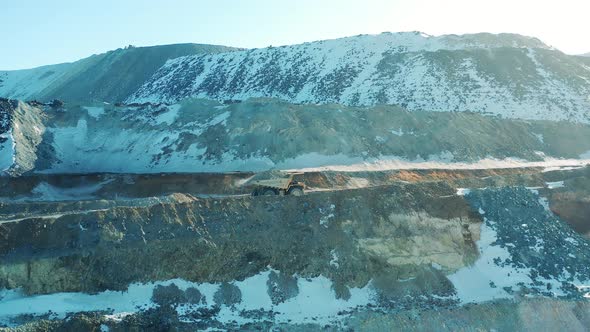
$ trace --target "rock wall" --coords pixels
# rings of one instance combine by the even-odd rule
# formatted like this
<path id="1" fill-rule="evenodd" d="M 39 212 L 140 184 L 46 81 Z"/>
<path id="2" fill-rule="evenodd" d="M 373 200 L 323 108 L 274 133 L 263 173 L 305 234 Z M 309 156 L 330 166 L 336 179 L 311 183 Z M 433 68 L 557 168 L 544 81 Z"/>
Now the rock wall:
<path id="1" fill-rule="evenodd" d="M 98 291 L 108 289 L 124 290 L 130 283 L 177 278 L 201 282 L 217 282 L 243 279 L 271 267 L 289 275 L 312 276 L 322 275 L 334 281 L 337 287 L 363 287 L 372 279 L 394 280 L 411 278 L 425 269 L 431 271 L 433 263 L 448 273 L 472 262 L 477 255 L 474 244 L 478 237 L 479 217 L 472 213 L 463 199 L 453 195 L 454 189 L 441 184 L 429 184 L 418 187 L 414 185 L 399 185 L 380 188 L 310 194 L 303 197 L 267 198 L 195 199 L 184 203 L 165 203 L 142 207 L 116 207 L 40 219 L 34 218 L 3 224 L 7 240 L 1 243 L 0 287 L 16 288 L 21 287 L 29 294 L 68 291 Z"/>
<path id="2" fill-rule="evenodd" d="M 213 101 L 193 100 L 173 105 L 133 105 L 118 107 L 110 105 L 67 106 L 55 109 L 44 105 L 43 110 L 21 103 L 16 109 L 11 127 L 16 145 L 16 165 L 12 173 L 130 173 L 258 171 L 272 169 L 294 169 L 328 167 L 348 167 L 350 171 L 363 170 L 422 168 L 492 168 L 554 165 L 558 163 L 569 165 L 584 163 L 586 152 L 590 150 L 590 126 L 565 122 L 503 120 L 475 114 L 434 112 L 409 112 L 396 106 L 380 106 L 368 108 L 357 108 L 338 105 L 296 105 L 276 100 L 254 99 L 239 104 L 223 105 Z"/>

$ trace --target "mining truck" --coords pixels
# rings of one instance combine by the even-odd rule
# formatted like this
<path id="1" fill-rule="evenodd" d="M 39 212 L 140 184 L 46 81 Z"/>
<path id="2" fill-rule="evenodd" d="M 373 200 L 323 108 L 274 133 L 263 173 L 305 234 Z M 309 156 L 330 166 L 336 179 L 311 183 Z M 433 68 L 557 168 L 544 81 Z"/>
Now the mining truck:
<path id="1" fill-rule="evenodd" d="M 294 180 L 294 176 L 301 175 L 304 173 L 292 173 L 276 171 L 270 171 L 268 172 L 260 173 L 250 180 L 248 184 L 254 187 L 252 192 L 252 196 L 271 195 L 287 195 L 300 196 L 304 195 L 305 183 Z"/>

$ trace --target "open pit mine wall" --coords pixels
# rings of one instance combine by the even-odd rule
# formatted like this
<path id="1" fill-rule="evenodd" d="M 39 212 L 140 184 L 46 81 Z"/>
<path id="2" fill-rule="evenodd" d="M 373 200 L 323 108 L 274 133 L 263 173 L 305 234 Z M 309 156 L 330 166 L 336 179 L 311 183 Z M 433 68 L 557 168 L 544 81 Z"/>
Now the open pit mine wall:
<path id="1" fill-rule="evenodd" d="M 98 292 L 106 290 L 126 290 L 131 284 L 178 279 L 199 283 L 235 283 L 272 270 L 284 276 L 303 278 L 327 278 L 337 298 L 347 300 L 352 289 L 360 289 L 369 285 L 382 306 L 416 305 L 416 299 L 475 302 L 508 297 L 518 292 L 555 297 L 580 298 L 583 294 L 575 286 L 590 281 L 590 243 L 551 213 L 537 194 L 523 187 L 512 187 L 475 190 L 465 196 L 455 195 L 456 190 L 445 183 L 402 184 L 362 189 L 312 193 L 301 197 L 269 197 L 193 198 L 127 207 L 115 206 L 2 222 L 0 230 L 0 288 L 21 289 L 26 294 L 48 294 L 62 292 Z"/>
<path id="2" fill-rule="evenodd" d="M 220 199 L 196 199 L 132 207 L 116 207 L 3 223 L 0 245 L 0 288 L 22 288 L 27 294 L 43 294 L 59 292 L 96 292 L 106 290 L 125 290 L 130 283 L 180 278 L 197 282 L 217 282 L 241 280 L 271 268 L 287 275 L 297 274 L 301 278 L 323 276 L 332 280 L 337 296 L 346 298 L 348 287 L 365 287 L 371 279 L 377 287 L 398 284 L 397 280 L 416 280 L 404 284 L 405 288 L 430 294 L 449 295 L 453 290 L 445 275 L 472 263 L 478 255 L 475 244 L 479 237 L 480 217 L 472 211 L 462 197 L 454 195 L 454 189 L 444 184 L 429 183 L 419 185 L 399 185 L 356 190 L 314 193 L 302 197 L 266 198 L 239 197 Z"/>
<path id="3" fill-rule="evenodd" d="M 590 125 L 564 122 L 509 120 L 469 113 L 407 111 L 397 106 L 349 107 L 338 105 L 297 105 L 271 99 L 253 99 L 244 102 L 227 105 L 205 100 L 188 100 L 172 105 L 132 105 L 120 107 L 105 104 L 80 106 L 71 105 L 55 108 L 12 102 L 3 111 L 11 114 L 10 128 L 15 142 L 15 160 L 6 173 L 16 175 L 28 173 L 137 173 L 254 171 L 382 162 L 386 166 L 420 161 L 425 168 L 459 162 L 477 162 L 491 158 L 502 160 L 513 158 L 529 161 L 542 161 L 549 157 L 557 158 L 586 159 L 590 156 Z"/>

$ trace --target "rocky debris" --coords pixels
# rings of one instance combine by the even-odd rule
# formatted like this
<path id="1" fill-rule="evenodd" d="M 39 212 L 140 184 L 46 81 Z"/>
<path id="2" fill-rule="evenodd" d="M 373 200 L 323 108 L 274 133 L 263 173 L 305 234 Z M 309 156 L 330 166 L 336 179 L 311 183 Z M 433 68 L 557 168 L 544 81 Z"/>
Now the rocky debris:
<path id="1" fill-rule="evenodd" d="M 471 191 L 466 197 L 475 209 L 483 215 L 486 225 L 492 228 L 497 234 L 497 239 L 494 244 L 506 249 L 511 255 L 508 259 L 495 258 L 494 263 L 499 266 L 508 266 L 518 269 L 526 269 L 528 275 L 532 281 L 532 285 L 523 285 L 531 292 L 551 296 L 556 292 L 562 291 L 566 296 L 578 298 L 582 297 L 586 292 L 577 288 L 578 284 L 590 281 L 590 242 L 572 229 L 566 224 L 560 221 L 542 205 L 537 194 L 528 189 L 521 187 L 478 190 Z M 556 286 L 552 281 L 558 281 Z"/>
<path id="2" fill-rule="evenodd" d="M 167 286 L 158 285 L 154 288 L 152 297 L 152 301 L 157 304 L 161 306 L 172 306 L 174 307 L 180 304 L 187 303 L 199 303 L 201 299 L 201 293 L 196 289 L 192 288 L 190 292 L 181 290 L 178 286 L 173 283 Z M 188 299 L 190 294 L 190 300 Z"/>
<path id="3" fill-rule="evenodd" d="M 231 306 L 240 303 L 242 300 L 242 295 L 240 289 L 236 286 L 230 283 L 224 282 L 220 286 L 214 296 L 214 300 L 216 304 L 221 305 Z"/>
<path id="4" fill-rule="evenodd" d="M 48 104 L 51 108 L 56 109 L 62 109 L 65 105 L 66 104 L 62 101 L 57 99 L 54 99 Z"/>
<path id="5" fill-rule="evenodd" d="M 268 293 L 270 296 L 272 303 L 276 305 L 296 296 L 297 296 L 299 290 L 296 278 L 279 272 L 271 271 L 271 272 L 267 281 Z"/>
<path id="6" fill-rule="evenodd" d="M 453 306 L 457 304 L 457 300 L 453 297 L 455 292 L 452 283 L 448 280 L 443 272 L 435 268 L 428 266 L 424 266 L 414 276 L 404 279 L 395 276 L 387 275 L 381 275 L 374 278 L 372 282 L 375 287 L 380 290 L 377 301 L 378 305 L 390 311 L 395 311 L 420 307 L 421 308 L 439 308 Z"/>
<path id="7" fill-rule="evenodd" d="M 11 129 L 12 121 L 12 117 L 13 109 L 17 107 L 18 103 L 14 100 L 6 99 L 4 98 L 0 98 L 0 133 L 3 134 L 7 132 Z M 3 143 L 7 138 L 0 138 L 0 143 Z"/>
<path id="8" fill-rule="evenodd" d="M 349 320 L 347 326 L 350 330 L 377 331 L 387 330 L 396 331 L 536 331 L 540 330 L 565 331 L 586 331 L 590 325 L 588 313 L 590 309 L 590 303 L 586 301 L 559 300 L 547 298 L 523 298 L 516 301 L 512 300 L 505 300 L 447 308 L 438 308 L 430 310 L 409 310 L 396 313 L 386 313 L 372 312 L 360 313 Z"/>
<path id="9" fill-rule="evenodd" d="M 25 332 L 42 331 L 46 332 L 61 331 L 72 332 L 97 330 L 122 331 L 160 331 L 164 328 L 177 331 L 192 331 L 210 328 L 226 330 L 256 331 L 265 330 L 298 331 L 315 331 L 319 330 L 332 331 L 352 330 L 375 331 L 389 330 L 396 331 L 424 331 L 428 330 L 445 331 L 454 331 L 463 330 L 468 331 L 483 330 L 510 331 L 514 330 L 529 331 L 549 330 L 578 331 L 586 331 L 590 323 L 587 313 L 590 309 L 589 301 L 568 301 L 545 298 L 528 299 L 524 298 L 517 301 L 509 300 L 489 302 L 481 304 L 447 308 L 401 310 L 397 312 L 359 311 L 345 318 L 340 325 L 303 324 L 297 325 L 267 321 L 240 326 L 221 324 L 213 318 L 215 314 L 209 310 L 203 312 L 199 319 L 184 321 L 169 318 L 175 317 L 174 312 L 164 312 L 160 310 L 150 310 L 126 316 L 119 321 L 106 319 L 103 315 L 95 313 L 79 313 L 71 315 L 62 320 L 51 320 L 43 319 L 10 329 L 16 332 Z"/>

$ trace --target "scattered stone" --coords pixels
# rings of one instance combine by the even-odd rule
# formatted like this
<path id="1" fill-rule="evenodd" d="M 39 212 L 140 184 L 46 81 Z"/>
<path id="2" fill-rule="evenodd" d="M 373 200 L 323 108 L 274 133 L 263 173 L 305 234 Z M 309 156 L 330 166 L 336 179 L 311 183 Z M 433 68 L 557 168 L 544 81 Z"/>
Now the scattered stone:
<path id="1" fill-rule="evenodd" d="M 62 101 L 57 99 L 55 99 L 51 101 L 49 105 L 50 107 L 56 109 L 61 108 L 66 104 Z"/>
<path id="2" fill-rule="evenodd" d="M 273 304 L 276 305 L 285 302 L 285 301 L 298 295 L 299 290 L 296 278 L 280 272 L 271 271 L 271 272 L 267 281 L 267 290 Z"/>
<path id="3" fill-rule="evenodd" d="M 339 299 L 347 301 L 350 299 L 351 295 L 349 288 L 343 283 L 339 282 L 334 282 L 332 286 L 333 289 L 336 295 L 336 298 Z"/>
<path id="4" fill-rule="evenodd" d="M 192 304 L 199 304 L 206 299 L 204 298 L 199 290 L 193 287 L 189 287 L 185 292 L 185 294 L 186 302 Z"/>
<path id="5" fill-rule="evenodd" d="M 173 282 L 170 286 L 163 286 L 159 285 L 154 288 L 152 296 L 152 301 L 157 304 L 161 306 L 175 306 L 187 302 L 187 298 L 184 292 L 176 286 Z"/>
<path id="6" fill-rule="evenodd" d="M 224 282 L 217 291 L 214 296 L 214 300 L 217 305 L 224 305 L 229 306 L 234 305 L 240 303 L 242 299 L 242 295 L 240 289 L 236 286 L 230 283 Z"/>

